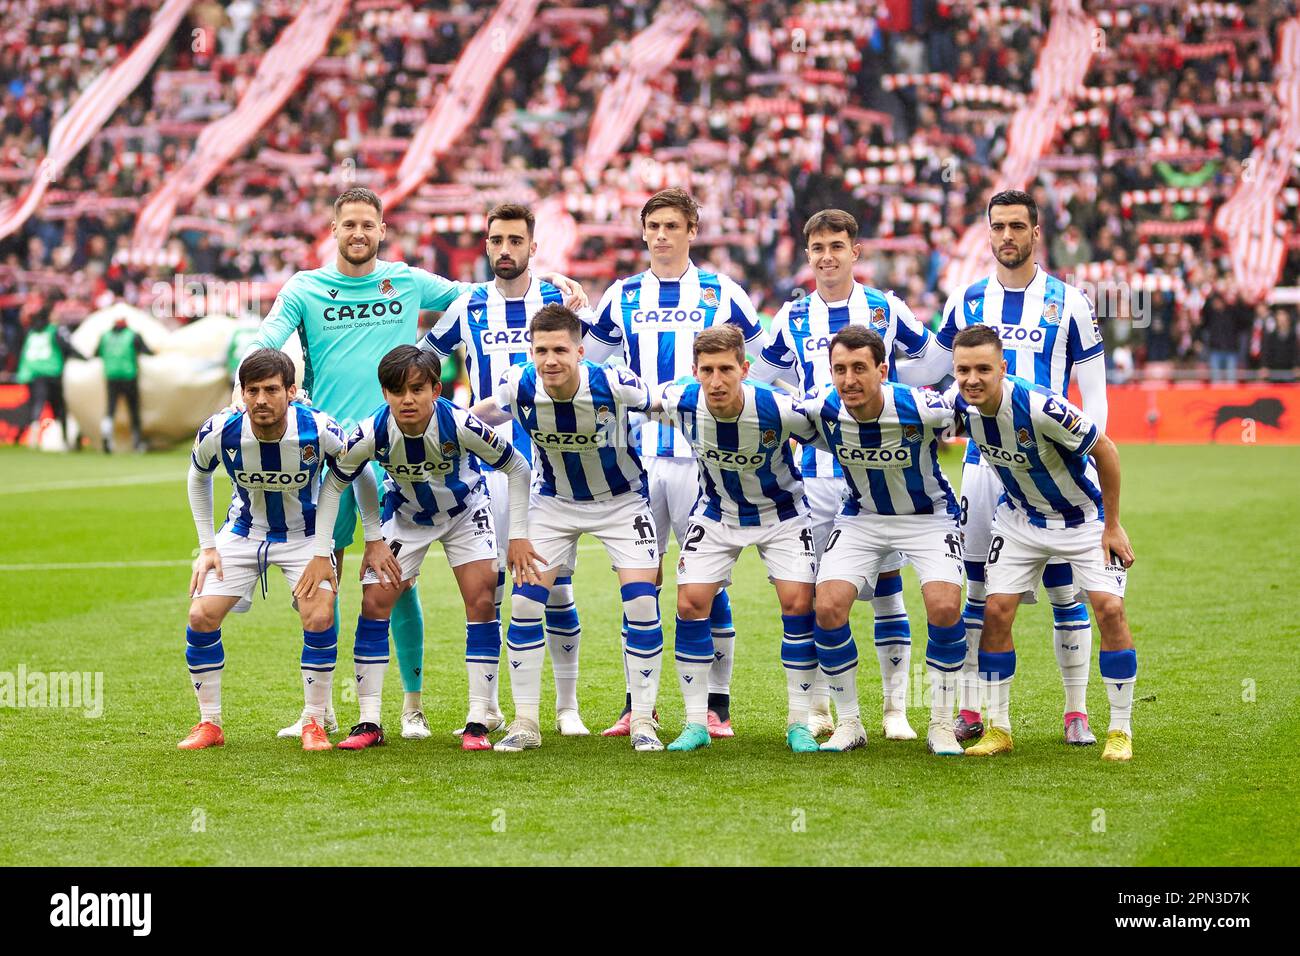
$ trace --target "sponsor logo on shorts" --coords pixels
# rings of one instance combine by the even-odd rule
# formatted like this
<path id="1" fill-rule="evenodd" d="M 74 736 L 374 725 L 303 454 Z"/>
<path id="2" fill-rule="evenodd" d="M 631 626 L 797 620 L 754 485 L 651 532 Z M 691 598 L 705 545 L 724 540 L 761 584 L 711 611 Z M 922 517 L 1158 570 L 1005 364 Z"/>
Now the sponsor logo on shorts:
<path id="1" fill-rule="evenodd" d="M 843 464 L 871 468 L 893 468 L 906 467 L 912 463 L 912 451 L 909 447 L 887 448 L 854 448 L 839 444 L 835 451 L 837 459 Z"/>
<path id="2" fill-rule="evenodd" d="M 1118 586 L 1123 586 L 1126 579 L 1127 571 L 1123 566 L 1118 564 L 1106 563 L 1103 568 L 1107 573 L 1114 576 Z"/>
<path id="3" fill-rule="evenodd" d="M 1028 468 L 1030 464 L 1028 456 L 1020 452 L 1014 452 L 982 442 L 976 442 L 980 452 L 989 462 L 1015 467 Z"/>
<path id="4" fill-rule="evenodd" d="M 638 514 L 633 521 L 633 530 L 636 537 L 635 543 L 639 546 L 658 546 L 653 521 L 647 514 Z"/>
<path id="5" fill-rule="evenodd" d="M 236 470 L 233 475 L 235 483 L 250 489 L 280 491 L 278 490 L 298 489 L 307 485 L 311 479 L 311 471 L 260 471 Z"/>

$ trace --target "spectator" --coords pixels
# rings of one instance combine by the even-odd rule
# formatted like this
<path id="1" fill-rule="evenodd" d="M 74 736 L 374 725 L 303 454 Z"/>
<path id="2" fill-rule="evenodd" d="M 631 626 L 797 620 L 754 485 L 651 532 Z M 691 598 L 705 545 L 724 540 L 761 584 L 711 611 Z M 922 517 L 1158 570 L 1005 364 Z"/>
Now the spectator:
<path id="1" fill-rule="evenodd" d="M 1294 319 L 1289 310 L 1280 308 L 1273 311 L 1264 328 L 1261 351 L 1261 364 L 1270 382 L 1294 382 L 1297 378 L 1297 367 L 1300 363 Z"/>

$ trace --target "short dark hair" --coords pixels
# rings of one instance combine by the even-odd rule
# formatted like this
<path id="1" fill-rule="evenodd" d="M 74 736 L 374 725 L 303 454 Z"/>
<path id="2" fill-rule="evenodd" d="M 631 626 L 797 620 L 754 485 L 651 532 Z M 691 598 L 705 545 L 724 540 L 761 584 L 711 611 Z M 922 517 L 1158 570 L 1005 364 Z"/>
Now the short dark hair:
<path id="1" fill-rule="evenodd" d="M 293 361 L 284 352 L 269 348 L 260 348 L 250 353 L 239 366 L 238 373 L 240 388 L 242 389 L 253 383 L 268 380 L 278 376 L 286 389 L 295 383 L 296 371 Z"/>
<path id="2" fill-rule="evenodd" d="M 999 353 L 1003 351 L 1001 336 L 992 326 L 980 323 L 968 326 L 957 333 L 953 341 L 953 349 L 964 347 L 976 348 L 986 345 L 993 345 Z"/>
<path id="3" fill-rule="evenodd" d="M 745 343 L 744 336 L 736 325 L 729 323 L 724 323 L 705 329 L 693 341 L 693 358 L 697 363 L 701 354 L 711 354 L 731 352 L 737 356 L 739 363 L 743 365 L 745 358 Z"/>
<path id="4" fill-rule="evenodd" d="M 847 325 L 831 339 L 828 354 L 833 351 L 836 346 L 840 345 L 850 350 L 870 349 L 876 364 L 879 365 L 885 361 L 886 353 L 884 341 L 878 333 L 861 325 Z"/>
<path id="5" fill-rule="evenodd" d="M 337 197 L 333 204 L 334 217 L 337 219 L 344 205 L 351 202 L 361 202 L 373 206 L 381 217 L 383 213 L 383 204 L 379 196 L 373 191 L 364 187 L 354 187 L 346 190 Z"/>
<path id="6" fill-rule="evenodd" d="M 378 366 L 378 378 L 382 388 L 387 392 L 394 393 L 400 392 L 410 379 L 411 373 L 416 372 L 432 386 L 441 383 L 441 361 L 435 353 L 410 344 L 398 346 L 386 354 Z"/>
<path id="7" fill-rule="evenodd" d="M 528 238 L 532 238 L 535 225 L 535 217 L 531 209 L 524 205 L 516 203 L 503 203 L 495 206 L 488 212 L 486 225 L 489 229 L 494 221 L 499 220 L 511 221 L 522 220 L 526 223 Z"/>
<path id="8" fill-rule="evenodd" d="M 699 209 L 698 205 L 688 192 L 680 188 L 673 187 L 656 192 L 643 206 L 640 213 L 640 220 L 643 227 L 649 215 L 661 209 L 673 208 L 682 212 L 686 220 L 688 228 L 699 225 Z"/>
<path id="9" fill-rule="evenodd" d="M 859 225 L 855 217 L 843 210 L 830 208 L 821 210 L 809 218 L 803 230 L 805 243 L 815 234 L 819 232 L 847 232 L 850 240 L 857 239 L 859 232 Z"/>
<path id="10" fill-rule="evenodd" d="M 537 311 L 530 322 L 529 329 L 531 336 L 541 332 L 566 331 L 577 341 L 581 342 L 583 333 L 581 322 L 575 313 L 560 303 L 550 303 Z"/>
<path id="11" fill-rule="evenodd" d="M 990 200 L 986 212 L 991 222 L 991 209 L 995 206 L 1023 206 L 1027 207 L 1031 226 L 1036 226 L 1038 222 L 1038 209 L 1034 198 L 1027 192 L 1020 190 L 1005 190 L 995 194 Z"/>

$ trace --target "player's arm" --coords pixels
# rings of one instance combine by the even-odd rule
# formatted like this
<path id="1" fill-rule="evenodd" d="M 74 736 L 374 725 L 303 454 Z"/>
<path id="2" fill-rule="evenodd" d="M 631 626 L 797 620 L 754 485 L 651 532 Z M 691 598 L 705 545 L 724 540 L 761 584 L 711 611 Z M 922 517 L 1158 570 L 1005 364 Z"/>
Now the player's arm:
<path id="1" fill-rule="evenodd" d="M 791 304 L 786 302 L 777 314 L 764 336 L 750 367 L 749 377 L 768 383 L 776 383 L 781 379 L 783 386 L 792 377 L 796 357 L 789 343 L 788 323 Z"/>
<path id="2" fill-rule="evenodd" d="M 911 386 L 928 386 L 936 383 L 952 372 L 952 357 L 950 352 L 935 345 L 935 337 L 915 316 L 908 306 L 892 293 L 886 293 L 886 299 L 896 320 L 895 348 L 902 350 L 907 357 L 899 360 L 896 365 L 898 382 Z"/>
<path id="3" fill-rule="evenodd" d="M 510 421 L 512 417 L 509 413 L 501 408 L 495 396 L 490 396 L 476 404 L 469 409 L 470 414 L 490 425 L 497 426 Z"/>
<path id="4" fill-rule="evenodd" d="M 401 584 L 401 569 L 391 551 L 383 540 L 380 513 L 379 488 L 374 472 L 367 462 L 354 471 L 341 471 L 337 480 L 341 482 L 346 474 L 355 474 L 352 484 L 363 527 L 364 550 L 358 579 L 364 579 L 366 570 L 374 567 L 381 586 L 395 588 Z M 322 450 L 326 457 L 326 481 L 335 476 L 332 469 L 338 467 L 338 460 L 348 453 L 348 442 L 338 424 L 322 413 L 317 413 Z M 318 520 L 317 528 L 334 528 L 335 519 L 331 517 L 328 526 Z M 340 485 L 336 490 L 335 509 L 342 490 Z M 359 426 L 354 434 L 364 436 L 365 430 Z"/>
<path id="5" fill-rule="evenodd" d="M 741 329 L 747 346 L 757 348 L 763 337 L 763 330 L 756 310 L 747 292 L 733 280 L 723 277 L 730 305 L 728 321 Z"/>
<path id="6" fill-rule="evenodd" d="M 587 359 L 598 364 L 602 364 L 610 359 L 623 356 L 623 330 L 621 324 L 615 317 L 615 313 L 621 282 L 615 282 L 608 288 L 600 301 L 592 321 L 584 323 L 583 347 Z"/>
<path id="7" fill-rule="evenodd" d="M 457 412 L 458 439 L 463 447 L 496 470 L 502 471 L 508 476 L 509 518 L 507 562 L 516 582 L 535 584 L 539 582 L 539 564 L 544 562 L 528 538 L 528 511 L 530 503 L 531 468 L 527 460 L 513 445 L 491 430 L 486 423 L 469 412 Z"/>
<path id="8" fill-rule="evenodd" d="M 589 308 L 590 303 L 587 294 L 579 282 L 554 271 L 545 273 L 538 273 L 538 279 L 552 283 L 564 296 L 564 306 L 572 311 L 576 311 Z"/>
<path id="9" fill-rule="evenodd" d="M 148 345 L 143 337 L 140 333 L 135 332 L 135 345 L 136 349 L 140 354 L 152 356 L 156 354 Z"/>
<path id="10" fill-rule="evenodd" d="M 280 349 L 304 322 L 305 308 L 303 301 L 297 293 L 293 277 L 281 289 L 255 335 L 245 348 L 240 358 L 240 364 L 253 351 L 263 348 Z M 237 366 L 234 378 L 231 403 L 232 407 L 242 407 L 242 399 Z M 302 401 L 304 396 L 300 395 L 297 400 Z"/>
<path id="11" fill-rule="evenodd" d="M 57 346 L 65 357 L 74 358 L 83 361 L 88 361 L 88 358 L 85 356 L 73 345 L 70 334 L 65 327 L 59 327 L 56 332 L 55 338 Z"/>
<path id="12" fill-rule="evenodd" d="M 1103 433 L 1099 433 L 1090 453 L 1096 464 L 1103 502 L 1104 522 L 1102 538 L 1102 548 L 1108 563 L 1116 560 L 1127 569 L 1135 562 L 1135 556 L 1127 535 L 1120 522 L 1120 494 L 1121 472 L 1118 449 L 1111 439 Z"/>
<path id="13" fill-rule="evenodd" d="M 1082 292 L 1072 288 L 1066 290 L 1069 322 L 1067 347 L 1074 361 L 1074 376 L 1079 388 L 1083 410 L 1104 433 L 1108 422 L 1108 399 L 1106 389 L 1104 346 L 1092 304 Z"/>
<path id="14" fill-rule="evenodd" d="M 782 405 L 783 420 L 788 414 L 789 420 L 786 426 L 790 437 L 805 445 L 810 445 L 831 453 L 835 452 L 821 426 L 820 420 L 823 403 L 820 387 L 809 392 L 806 398 L 799 400 L 790 400 Z"/>
<path id="15" fill-rule="evenodd" d="M 221 432 L 214 416 L 199 429 L 191 456 L 187 485 L 188 498 L 198 538 L 200 553 L 194 564 L 189 590 L 190 597 L 196 597 L 209 570 L 215 571 L 219 580 L 223 579 L 220 557 L 215 545 L 213 489 L 212 475 L 219 462 L 219 445 Z"/>
<path id="16" fill-rule="evenodd" d="M 432 351 L 442 358 L 449 357 L 464 339 L 463 321 L 469 296 L 465 294 L 457 298 L 443 313 L 437 322 L 416 344 L 421 350 Z"/>
<path id="17" fill-rule="evenodd" d="M 946 359 L 949 373 L 951 371 L 953 344 L 956 335 L 961 329 L 962 306 L 964 298 L 964 288 L 960 288 L 949 296 L 942 313 L 943 317 L 939 330 L 934 336 L 934 343 L 947 354 Z"/>
<path id="18" fill-rule="evenodd" d="M 935 432 L 937 438 L 944 440 L 955 436 L 958 417 L 951 397 L 929 388 L 914 388 L 913 394 L 919 414 L 925 424 Z"/>

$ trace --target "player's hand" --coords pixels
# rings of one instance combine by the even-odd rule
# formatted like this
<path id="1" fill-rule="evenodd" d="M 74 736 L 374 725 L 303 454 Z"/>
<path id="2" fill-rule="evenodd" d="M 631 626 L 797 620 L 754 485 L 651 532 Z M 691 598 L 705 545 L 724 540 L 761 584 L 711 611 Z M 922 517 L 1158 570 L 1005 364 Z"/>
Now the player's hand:
<path id="1" fill-rule="evenodd" d="M 581 285 L 568 277 L 556 273 L 550 277 L 549 281 L 565 295 L 564 303 L 565 307 L 573 311 L 588 308 L 589 300 Z"/>
<path id="2" fill-rule="evenodd" d="M 360 570 L 363 579 L 367 571 L 373 569 L 378 577 L 380 586 L 395 590 L 399 588 L 402 582 L 402 571 L 400 565 L 386 541 L 380 539 L 366 542 Z"/>
<path id="3" fill-rule="evenodd" d="M 312 404 L 310 396 L 306 389 L 302 388 L 298 388 L 294 397 L 294 401 L 301 404 L 309 406 Z"/>
<path id="4" fill-rule="evenodd" d="M 232 388 L 231 399 L 229 405 L 220 411 L 227 413 L 244 411 L 245 407 L 242 395 L 242 389 L 237 381 Z"/>
<path id="5" fill-rule="evenodd" d="M 193 570 L 189 590 L 191 598 L 197 598 L 209 570 L 215 571 L 218 580 L 224 580 L 220 555 L 216 548 L 201 549 L 200 554 L 193 564 Z"/>
<path id="6" fill-rule="evenodd" d="M 1106 526 L 1103 531 L 1101 546 L 1107 563 L 1117 560 L 1125 569 L 1130 568 L 1136 559 L 1127 535 L 1122 526 L 1117 524 L 1113 526 Z"/>
<path id="7" fill-rule="evenodd" d="M 526 538 L 510 539 L 507 554 L 507 563 L 515 583 L 540 584 L 540 565 L 545 563 L 543 558 L 534 548 L 530 540 Z"/>
<path id="8" fill-rule="evenodd" d="M 293 596 L 301 600 L 311 599 L 319 586 L 324 581 L 330 582 L 336 595 L 338 591 L 338 586 L 333 563 L 330 557 L 317 555 L 313 557 L 306 567 L 293 590 Z"/>

